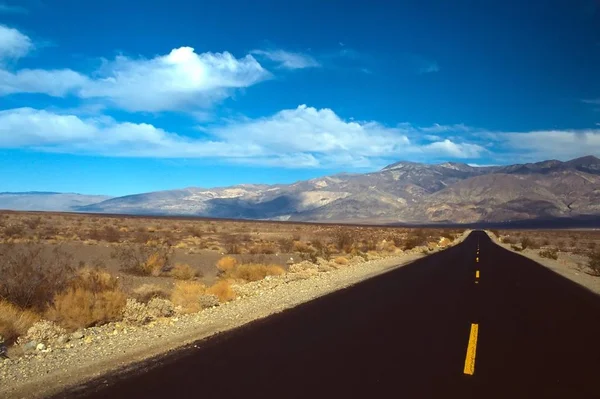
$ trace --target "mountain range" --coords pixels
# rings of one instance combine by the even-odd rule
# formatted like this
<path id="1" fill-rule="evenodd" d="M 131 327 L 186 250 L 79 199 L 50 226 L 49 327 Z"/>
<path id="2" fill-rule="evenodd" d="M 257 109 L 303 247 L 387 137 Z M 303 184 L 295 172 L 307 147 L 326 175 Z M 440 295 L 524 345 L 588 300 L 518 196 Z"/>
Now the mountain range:
<path id="1" fill-rule="evenodd" d="M 411 162 L 397 162 L 375 172 L 360 174 L 341 174 L 287 184 L 267 185 L 249 184 L 213 189 L 193 188 L 146 193 L 98 200 L 87 196 L 77 199 L 70 196 L 68 201 L 56 201 L 56 209 L 49 209 L 48 194 L 0 194 L 0 208 L 13 208 L 21 201 L 28 204 L 26 209 L 33 209 L 36 197 L 47 198 L 43 210 L 155 215 L 177 215 L 228 218 L 306 221 L 396 223 L 457 223 L 512 222 L 522 220 L 600 216 L 600 159 L 592 155 L 565 162 L 556 160 L 501 166 L 476 167 L 461 163 L 424 164 Z M 14 197 L 7 204 L 6 195 Z"/>

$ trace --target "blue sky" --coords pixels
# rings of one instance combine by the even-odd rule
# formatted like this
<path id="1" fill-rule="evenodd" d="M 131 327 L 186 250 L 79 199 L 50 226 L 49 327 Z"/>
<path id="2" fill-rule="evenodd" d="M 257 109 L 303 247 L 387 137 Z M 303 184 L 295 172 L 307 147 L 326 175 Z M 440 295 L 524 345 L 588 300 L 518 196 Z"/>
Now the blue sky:
<path id="1" fill-rule="evenodd" d="M 399 160 L 430 162 L 456 161 L 480 165 L 526 162 L 554 158 L 564 160 L 588 154 L 600 155 L 600 2 L 596 0 L 484 1 L 249 1 L 155 1 L 0 0 L 0 191 L 61 191 L 118 195 L 173 188 L 225 186 L 242 183 L 286 183 L 333 173 L 370 171 Z"/>

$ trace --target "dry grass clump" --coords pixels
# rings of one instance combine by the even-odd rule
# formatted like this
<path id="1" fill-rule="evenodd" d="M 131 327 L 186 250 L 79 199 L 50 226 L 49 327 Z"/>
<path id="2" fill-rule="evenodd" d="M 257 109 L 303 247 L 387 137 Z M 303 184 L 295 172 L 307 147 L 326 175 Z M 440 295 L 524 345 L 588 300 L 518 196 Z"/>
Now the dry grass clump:
<path id="1" fill-rule="evenodd" d="M 22 309 L 4 300 L 0 300 L 0 335 L 4 339 L 5 343 L 10 344 L 14 342 L 17 338 L 17 337 L 25 335 L 31 326 L 40 320 L 40 315 L 30 310 Z"/>
<path id="2" fill-rule="evenodd" d="M 600 251 L 594 251 L 589 254 L 588 268 L 591 270 L 591 273 L 596 276 L 600 276 Z"/>
<path id="3" fill-rule="evenodd" d="M 171 300 L 175 306 L 181 306 L 183 313 L 194 313 L 200 311 L 202 308 L 200 301 L 200 297 L 205 293 L 205 286 L 199 282 L 185 281 L 178 281 L 175 285 L 175 287 L 171 295 Z"/>
<path id="4" fill-rule="evenodd" d="M 111 257 L 118 260 L 121 264 L 121 270 L 138 275 L 151 276 L 158 276 L 170 266 L 170 262 L 172 251 L 168 246 L 157 243 L 154 245 L 123 245 L 115 248 L 112 253 Z"/>
<path id="5" fill-rule="evenodd" d="M 295 241 L 293 242 L 293 246 L 292 248 L 294 252 L 307 253 L 309 253 L 313 251 L 312 247 L 308 244 L 302 241 Z"/>
<path id="6" fill-rule="evenodd" d="M 347 265 L 349 261 L 348 260 L 346 257 L 341 256 L 334 258 L 334 262 L 339 265 Z"/>
<path id="7" fill-rule="evenodd" d="M 220 302 L 227 302 L 236 298 L 236 294 L 231 285 L 230 281 L 226 280 L 219 280 L 213 285 L 207 289 L 206 288 L 206 293 L 209 294 L 214 295 L 218 298 Z"/>
<path id="8" fill-rule="evenodd" d="M 253 246 L 249 249 L 249 253 L 252 254 L 274 254 L 278 251 L 277 250 L 273 243 L 261 243 L 263 244 L 258 244 Z"/>
<path id="9" fill-rule="evenodd" d="M 37 310 L 43 310 L 56 293 L 60 292 L 66 287 L 73 276 L 75 269 L 72 264 L 72 256 L 57 246 L 51 251 L 45 251 L 43 245 L 31 244 L 21 245 L 7 244 L 0 247 L 0 298 L 10 302 L 21 308 L 33 308 Z"/>
<path id="10" fill-rule="evenodd" d="M 98 268 L 84 267 L 78 271 L 75 277 L 69 284 L 68 288 L 64 291 L 55 295 L 51 305 L 46 312 L 47 318 L 58 323 L 62 326 L 71 330 L 104 324 L 111 321 L 120 320 L 126 301 L 126 294 L 119 289 L 119 283 L 117 278 L 109 273 Z"/>
<path id="11" fill-rule="evenodd" d="M 132 293 L 134 298 L 140 302 L 147 303 L 151 300 L 155 298 L 166 299 L 171 295 L 165 289 L 155 284 L 144 284 L 134 289 Z"/>
<path id="12" fill-rule="evenodd" d="M 226 276 L 235 279 L 239 279 L 247 281 L 258 281 L 263 279 L 267 276 L 273 276 L 285 274 L 285 270 L 281 267 L 277 265 L 251 264 L 243 264 L 238 266 L 229 272 Z"/>
<path id="13" fill-rule="evenodd" d="M 170 276 L 176 279 L 181 280 L 189 280 L 193 279 L 196 275 L 196 270 L 188 264 L 182 263 L 177 263 L 170 272 Z"/>
<path id="14" fill-rule="evenodd" d="M 558 250 L 554 248 L 548 248 L 550 249 L 543 250 L 539 252 L 539 256 L 545 258 L 557 260 L 558 258 Z"/>
<path id="15" fill-rule="evenodd" d="M 236 259 L 230 256 L 226 256 L 222 258 L 217 262 L 217 267 L 219 271 L 223 273 L 227 273 L 234 269 L 237 266 L 238 262 Z"/>
<path id="16" fill-rule="evenodd" d="M 80 287 L 76 288 L 70 288 L 64 292 L 55 296 L 53 304 L 46 313 L 47 319 L 55 321 L 64 327 L 70 330 L 105 324 L 109 322 L 119 320 L 126 303 L 126 295 L 118 289 L 96 292 Z"/>

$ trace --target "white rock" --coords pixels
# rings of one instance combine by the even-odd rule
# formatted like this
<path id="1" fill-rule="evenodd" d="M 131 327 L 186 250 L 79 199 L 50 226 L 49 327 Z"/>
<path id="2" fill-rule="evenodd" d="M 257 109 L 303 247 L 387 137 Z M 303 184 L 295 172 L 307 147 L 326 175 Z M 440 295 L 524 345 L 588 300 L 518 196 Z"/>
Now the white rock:
<path id="1" fill-rule="evenodd" d="M 37 352 L 38 351 L 41 351 L 45 349 L 46 348 L 44 344 L 43 343 L 39 343 L 36 347 Z"/>

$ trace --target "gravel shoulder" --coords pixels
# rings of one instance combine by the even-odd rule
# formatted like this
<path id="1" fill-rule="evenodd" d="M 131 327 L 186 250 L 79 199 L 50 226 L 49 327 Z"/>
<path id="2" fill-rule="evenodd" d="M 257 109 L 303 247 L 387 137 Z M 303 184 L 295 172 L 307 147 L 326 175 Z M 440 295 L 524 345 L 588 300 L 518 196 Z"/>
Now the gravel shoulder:
<path id="1" fill-rule="evenodd" d="M 585 264 L 589 261 L 587 257 L 569 252 L 559 252 L 559 256 L 557 260 L 550 259 L 539 256 L 539 250 L 526 249 L 522 251 L 516 251 L 512 249 L 510 244 L 502 243 L 493 233 L 486 231 L 489 237 L 498 245 L 508 250 L 526 257 L 578 284 L 600 295 L 600 278 L 589 274 L 585 272 Z"/>
<path id="2" fill-rule="evenodd" d="M 217 333 L 229 330 L 282 311 L 410 263 L 425 256 L 418 248 L 398 256 L 393 256 L 357 263 L 352 262 L 347 266 L 336 270 L 316 273 L 308 278 L 290 273 L 239 286 L 236 300 L 197 313 L 160 319 L 149 324 L 136 327 L 117 322 L 84 330 L 82 336 L 60 345 L 54 345 L 39 351 L 12 359 L 0 360 L 0 398 L 41 398 L 56 394 L 68 388 L 79 386 L 90 380 L 115 371 L 125 371 L 140 366 L 140 363 L 209 337 Z M 450 245 L 461 243 L 471 231 L 466 231 Z"/>

